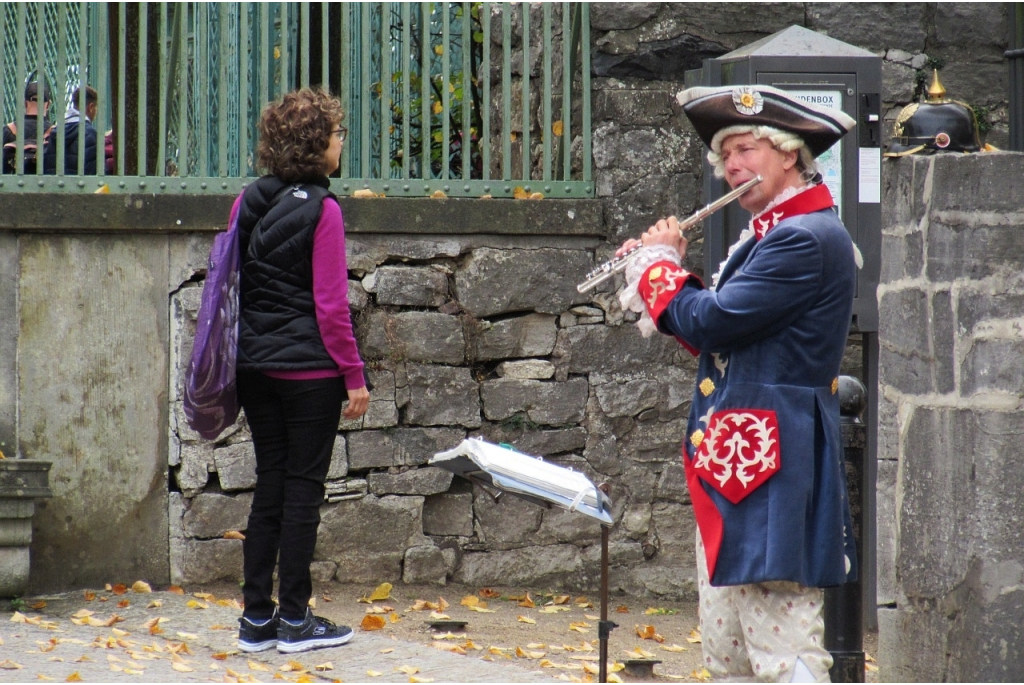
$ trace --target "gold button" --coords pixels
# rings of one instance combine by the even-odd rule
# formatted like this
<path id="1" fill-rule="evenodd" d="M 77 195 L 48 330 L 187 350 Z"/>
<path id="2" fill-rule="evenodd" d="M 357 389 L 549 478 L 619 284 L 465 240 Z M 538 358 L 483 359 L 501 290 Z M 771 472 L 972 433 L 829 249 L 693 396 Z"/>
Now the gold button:
<path id="1" fill-rule="evenodd" d="M 837 393 L 839 386 L 839 379 L 837 376 L 833 381 L 831 385 L 831 392 L 833 395 Z"/>
<path id="2" fill-rule="evenodd" d="M 690 437 L 690 442 L 695 448 L 699 448 L 704 438 L 704 431 L 698 429 L 692 433 Z"/>
<path id="3" fill-rule="evenodd" d="M 699 384 L 699 388 L 702 394 L 706 397 L 712 394 L 715 389 L 715 385 L 710 378 L 706 378 Z"/>

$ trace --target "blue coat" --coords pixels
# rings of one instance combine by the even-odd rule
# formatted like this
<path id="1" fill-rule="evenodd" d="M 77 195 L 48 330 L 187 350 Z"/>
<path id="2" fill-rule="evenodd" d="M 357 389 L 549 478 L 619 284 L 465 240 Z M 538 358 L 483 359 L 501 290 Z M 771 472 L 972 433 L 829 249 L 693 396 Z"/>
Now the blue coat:
<path id="1" fill-rule="evenodd" d="M 851 321 L 856 269 L 850 236 L 831 208 L 783 219 L 760 240 L 750 240 L 735 251 L 723 269 L 717 290 L 709 290 L 687 273 L 675 295 L 650 309 L 662 332 L 672 334 L 689 347 L 700 349 L 700 363 L 683 457 L 697 521 L 706 548 L 712 586 L 783 580 L 819 587 L 833 586 L 856 579 L 856 556 L 843 466 L 837 379 Z M 745 467 L 728 457 L 735 452 L 751 458 Z M 652 292 L 640 285 L 645 298 Z"/>

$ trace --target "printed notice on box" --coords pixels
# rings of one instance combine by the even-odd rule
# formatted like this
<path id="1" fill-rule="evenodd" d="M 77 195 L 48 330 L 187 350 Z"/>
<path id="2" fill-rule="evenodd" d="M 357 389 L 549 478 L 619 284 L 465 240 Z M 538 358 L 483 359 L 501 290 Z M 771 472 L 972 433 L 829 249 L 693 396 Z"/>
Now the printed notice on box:
<path id="1" fill-rule="evenodd" d="M 842 143 L 838 142 L 815 159 L 818 169 L 822 176 L 823 182 L 828 188 L 833 198 L 838 214 L 842 217 L 843 179 Z M 830 90 L 789 90 L 788 93 L 796 98 L 813 105 L 842 109 L 842 92 Z"/>
<path id="2" fill-rule="evenodd" d="M 860 203 L 880 203 L 881 177 L 881 148 L 859 148 L 859 171 L 858 194 Z"/>

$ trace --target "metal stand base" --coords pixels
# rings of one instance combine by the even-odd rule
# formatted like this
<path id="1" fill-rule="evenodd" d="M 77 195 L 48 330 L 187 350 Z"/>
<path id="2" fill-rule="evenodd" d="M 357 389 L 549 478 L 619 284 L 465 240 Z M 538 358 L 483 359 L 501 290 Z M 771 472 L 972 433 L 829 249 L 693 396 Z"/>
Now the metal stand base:
<path id="1" fill-rule="evenodd" d="M 836 651 L 830 651 L 835 662 L 829 672 L 831 682 L 836 683 L 865 683 L 865 653 L 861 651 L 840 652 Z"/>
<path id="2" fill-rule="evenodd" d="M 599 683 L 607 683 L 608 640 L 611 632 L 618 625 L 608 620 L 609 588 L 609 526 L 601 526 L 601 598 L 600 621 L 598 625 L 599 639 Z M 598 486 L 605 494 L 609 493 L 609 486 L 604 483 Z"/>

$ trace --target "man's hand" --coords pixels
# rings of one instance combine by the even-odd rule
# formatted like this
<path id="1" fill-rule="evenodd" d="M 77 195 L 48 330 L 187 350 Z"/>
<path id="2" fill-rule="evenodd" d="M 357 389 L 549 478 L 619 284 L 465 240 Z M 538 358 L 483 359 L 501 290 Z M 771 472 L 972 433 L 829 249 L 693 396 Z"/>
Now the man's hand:
<path id="1" fill-rule="evenodd" d="M 367 411 L 369 402 L 369 393 L 366 386 L 356 389 L 347 389 L 348 399 L 348 404 L 342 412 L 343 417 L 350 420 L 359 418 Z"/>
<path id="2" fill-rule="evenodd" d="M 675 248 L 680 254 L 680 258 L 685 258 L 688 242 L 681 234 L 676 216 L 671 216 L 666 219 L 660 220 L 643 234 L 640 240 L 632 239 L 626 241 L 616 252 L 616 257 L 620 257 L 626 252 L 638 246 L 667 245 Z"/>

